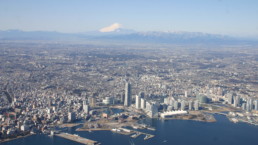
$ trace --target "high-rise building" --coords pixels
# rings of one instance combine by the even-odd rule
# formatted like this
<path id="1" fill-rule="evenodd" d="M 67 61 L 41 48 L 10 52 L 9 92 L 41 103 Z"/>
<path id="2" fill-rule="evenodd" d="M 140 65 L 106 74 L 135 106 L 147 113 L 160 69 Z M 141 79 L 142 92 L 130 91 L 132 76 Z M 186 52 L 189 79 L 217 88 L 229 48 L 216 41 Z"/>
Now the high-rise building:
<path id="1" fill-rule="evenodd" d="M 146 107 L 146 102 L 144 98 L 141 98 L 141 109 L 145 109 Z"/>
<path id="2" fill-rule="evenodd" d="M 194 100 L 194 110 L 197 110 L 195 111 L 199 110 L 199 103 L 197 99 L 195 102 Z"/>
<path id="3" fill-rule="evenodd" d="M 187 99 L 188 95 L 187 91 L 185 91 L 185 92 L 185 96 Z"/>
<path id="4" fill-rule="evenodd" d="M 88 114 L 89 112 L 89 105 L 85 104 L 83 104 L 83 109 L 84 113 Z"/>
<path id="5" fill-rule="evenodd" d="M 250 97 L 248 101 L 249 105 L 250 109 L 249 107 L 250 111 L 253 110 L 253 99 L 251 98 Z"/>
<path id="6" fill-rule="evenodd" d="M 192 101 L 189 101 L 189 104 L 188 109 L 191 110 L 192 110 Z"/>
<path id="7" fill-rule="evenodd" d="M 185 105 L 186 107 L 185 102 L 185 101 L 181 101 L 181 110 L 185 110 Z"/>
<path id="8" fill-rule="evenodd" d="M 96 99 L 93 97 L 89 97 L 89 103 L 91 107 L 95 107 L 96 103 Z"/>
<path id="9" fill-rule="evenodd" d="M 146 102 L 146 111 L 147 115 L 151 118 L 155 118 L 158 117 L 158 108 L 157 104 L 156 104 L 152 102 Z"/>
<path id="10" fill-rule="evenodd" d="M 129 107 L 131 104 L 131 84 L 127 82 L 126 81 L 125 88 L 125 95 L 124 106 Z"/>
<path id="11" fill-rule="evenodd" d="M 141 100 L 140 96 L 136 95 L 135 100 L 135 107 L 138 109 L 140 109 L 141 105 Z"/>
<path id="12" fill-rule="evenodd" d="M 76 118 L 76 114 L 73 112 L 69 112 L 68 115 L 68 120 L 69 122 L 73 122 Z"/>
<path id="13" fill-rule="evenodd" d="M 178 102 L 176 101 L 174 101 L 174 110 L 178 110 Z"/>
<path id="14" fill-rule="evenodd" d="M 246 103 L 243 103 L 242 106 L 242 110 L 246 110 Z"/>
<path id="15" fill-rule="evenodd" d="M 250 107 L 250 103 L 248 101 L 246 104 L 246 111 L 249 112 L 251 111 Z"/>
<path id="16" fill-rule="evenodd" d="M 254 103 L 255 109 L 257 112 L 258 110 L 258 101 L 257 99 Z"/>
<path id="17" fill-rule="evenodd" d="M 227 98 L 228 104 L 233 104 L 233 94 L 229 93 L 228 95 L 227 93 Z"/>
<path id="18" fill-rule="evenodd" d="M 168 105 L 167 107 L 167 111 L 172 111 L 173 107 L 174 106 Z"/>
<path id="19" fill-rule="evenodd" d="M 238 95 L 234 97 L 234 107 L 238 107 L 240 103 L 240 97 Z"/>

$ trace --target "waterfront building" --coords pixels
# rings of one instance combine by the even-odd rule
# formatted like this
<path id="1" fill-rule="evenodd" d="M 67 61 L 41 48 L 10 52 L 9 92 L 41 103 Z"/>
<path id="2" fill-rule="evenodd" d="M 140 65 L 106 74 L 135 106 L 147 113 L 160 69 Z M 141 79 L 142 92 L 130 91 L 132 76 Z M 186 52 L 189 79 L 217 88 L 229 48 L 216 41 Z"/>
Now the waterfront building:
<path id="1" fill-rule="evenodd" d="M 184 99 L 182 102 L 181 100 L 181 110 L 185 110 L 185 105 L 186 107 Z"/>
<path id="2" fill-rule="evenodd" d="M 173 110 L 173 106 L 169 105 L 167 107 L 167 111 L 172 111 Z"/>
<path id="3" fill-rule="evenodd" d="M 150 102 L 146 102 L 146 113 L 150 118 L 154 118 L 158 117 L 158 107 L 156 103 Z"/>
<path id="4" fill-rule="evenodd" d="M 240 103 L 240 97 L 237 95 L 238 96 L 234 96 L 234 107 L 238 107 Z"/>
<path id="5" fill-rule="evenodd" d="M 194 109 L 195 111 L 199 110 L 199 103 L 197 99 L 195 102 L 194 100 Z"/>
<path id="6" fill-rule="evenodd" d="M 68 122 L 73 122 L 76 118 L 76 114 L 73 112 L 69 112 L 68 115 Z"/>
<path id="7" fill-rule="evenodd" d="M 126 82 L 125 87 L 125 95 L 124 106 L 129 107 L 131 104 L 131 87 L 130 83 Z"/>
<path id="8" fill-rule="evenodd" d="M 176 101 L 174 101 L 174 107 L 173 105 L 174 109 L 174 110 L 178 110 L 178 102 Z"/>
<path id="9" fill-rule="evenodd" d="M 189 101 L 189 103 L 188 110 L 192 110 L 192 101 Z"/>
<path id="10" fill-rule="evenodd" d="M 181 110 L 179 111 L 170 111 L 162 113 L 160 115 L 161 118 L 166 118 L 178 115 L 183 115 L 189 113 L 186 111 Z"/>

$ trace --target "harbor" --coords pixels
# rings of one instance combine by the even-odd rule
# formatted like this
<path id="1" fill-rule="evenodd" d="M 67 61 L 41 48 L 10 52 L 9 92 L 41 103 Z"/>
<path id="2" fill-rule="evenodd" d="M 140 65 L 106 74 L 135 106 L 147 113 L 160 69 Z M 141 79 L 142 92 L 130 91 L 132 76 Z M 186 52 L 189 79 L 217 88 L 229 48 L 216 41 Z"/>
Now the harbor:
<path id="1" fill-rule="evenodd" d="M 136 138 L 141 135 L 145 135 L 144 140 L 146 140 L 154 137 L 154 135 L 146 133 L 140 131 L 132 130 L 125 128 L 121 128 L 117 129 L 113 129 L 111 130 L 112 132 L 121 134 L 126 135 L 130 135 L 130 137 L 135 138 Z"/>

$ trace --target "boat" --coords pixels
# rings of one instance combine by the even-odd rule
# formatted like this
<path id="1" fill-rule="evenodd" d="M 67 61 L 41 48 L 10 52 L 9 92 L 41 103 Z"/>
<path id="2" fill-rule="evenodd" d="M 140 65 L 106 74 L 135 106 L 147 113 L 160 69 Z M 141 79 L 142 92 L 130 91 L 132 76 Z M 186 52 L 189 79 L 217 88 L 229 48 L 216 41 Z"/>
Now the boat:
<path id="1" fill-rule="evenodd" d="M 144 138 L 144 140 L 147 140 L 148 139 L 148 135 L 147 134 Z"/>

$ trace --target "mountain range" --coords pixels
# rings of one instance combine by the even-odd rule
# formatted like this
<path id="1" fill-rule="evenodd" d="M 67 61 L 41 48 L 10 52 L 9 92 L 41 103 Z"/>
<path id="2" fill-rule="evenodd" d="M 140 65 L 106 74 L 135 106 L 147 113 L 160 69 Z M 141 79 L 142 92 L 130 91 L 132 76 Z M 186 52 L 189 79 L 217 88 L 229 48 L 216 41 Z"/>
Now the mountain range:
<path id="1" fill-rule="evenodd" d="M 244 44 L 248 43 L 248 44 L 252 43 L 258 44 L 258 39 L 238 38 L 224 35 L 212 34 L 197 32 L 163 32 L 155 31 L 143 32 L 139 32 L 132 30 L 119 28 L 114 31 L 110 32 L 106 32 L 94 31 L 82 33 L 62 33 L 58 32 L 40 31 L 30 31 L 12 30 L 0 31 L 0 40 L 53 40 L 58 41 L 56 40 L 65 41 L 69 40 L 86 41 L 101 41 L 106 42 L 110 41 L 112 42 L 145 43 L 164 43 L 181 44 L 201 43 L 224 44 L 234 44 L 239 43 Z"/>

